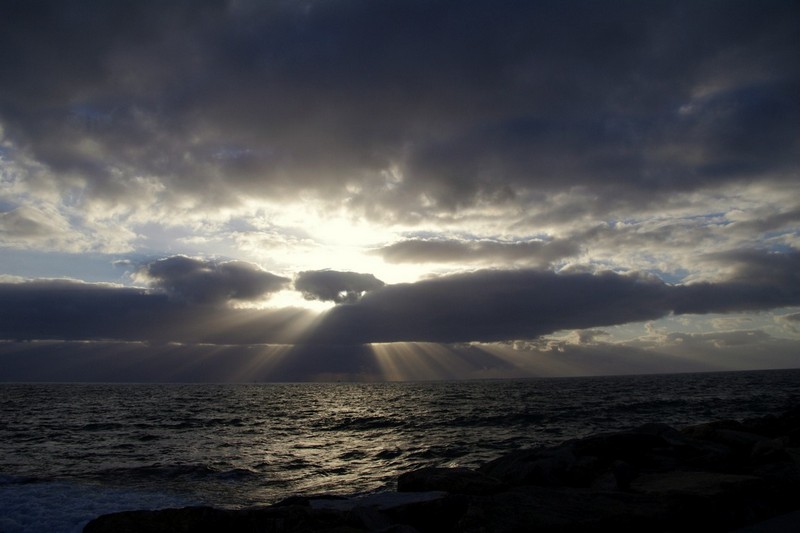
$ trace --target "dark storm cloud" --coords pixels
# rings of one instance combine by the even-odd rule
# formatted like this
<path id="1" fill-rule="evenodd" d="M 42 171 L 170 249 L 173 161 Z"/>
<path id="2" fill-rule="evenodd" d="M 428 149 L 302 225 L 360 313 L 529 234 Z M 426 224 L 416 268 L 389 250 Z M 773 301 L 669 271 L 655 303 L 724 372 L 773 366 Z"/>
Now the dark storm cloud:
<path id="1" fill-rule="evenodd" d="M 736 311 L 761 310 L 796 305 L 800 300 L 800 252 L 795 251 L 784 253 L 755 250 L 743 250 L 721 254 L 715 254 L 709 258 L 733 270 L 729 280 L 718 283 L 698 283 L 676 287 L 675 291 L 679 295 L 675 307 L 675 313 L 705 313 L 719 311 Z"/>
<path id="2" fill-rule="evenodd" d="M 539 270 L 481 271 L 377 288 L 381 283 L 369 276 L 335 272 L 311 272 L 298 279 L 313 282 L 308 290 L 316 297 L 352 302 L 357 294 L 369 289 L 357 302 L 335 307 L 310 331 L 303 328 L 311 322 L 306 312 L 290 309 L 278 311 L 231 309 L 224 306 L 202 305 L 142 290 L 60 281 L 43 281 L 0 285 L 0 337 L 7 339 L 108 339 L 165 342 L 169 341 L 232 344 L 297 342 L 346 346 L 374 342 L 419 341 L 452 343 L 457 342 L 529 339 L 564 329 L 585 329 L 661 318 L 669 314 L 727 312 L 770 309 L 800 305 L 800 285 L 797 281 L 799 253 L 773 254 L 755 251 L 738 255 L 743 265 L 729 281 L 672 286 L 653 276 L 639 274 L 595 273 L 557 273 Z"/>
<path id="3" fill-rule="evenodd" d="M 791 94 L 800 90 L 800 79 L 796 78 L 789 80 L 772 81 L 738 87 L 732 90 L 700 99 L 686 108 L 681 121 L 675 125 L 677 137 L 684 139 L 686 147 L 694 147 L 702 152 L 703 163 L 694 167 L 694 179 L 701 178 L 704 182 L 717 180 L 719 176 L 747 176 L 771 171 L 790 170 L 798 166 L 798 152 L 790 146 L 797 142 L 798 134 L 791 124 L 800 120 L 800 105 L 790 102 Z"/>
<path id="4" fill-rule="evenodd" d="M 503 242 L 482 240 L 478 241 L 444 240 L 425 240 L 413 239 L 398 242 L 373 251 L 389 263 L 468 262 L 517 261 L 545 265 L 576 254 L 580 251 L 578 246 L 568 241 L 553 241 Z"/>
<path id="5" fill-rule="evenodd" d="M 193 303 L 214 304 L 225 303 L 231 300 L 250 301 L 262 299 L 273 292 L 277 292 L 286 286 L 290 280 L 267 272 L 252 264 L 240 261 L 218 262 L 195 259 L 182 256 L 176 256 L 149 263 L 138 272 L 152 286 L 162 290 L 172 297 Z"/>
<path id="6" fill-rule="evenodd" d="M 291 343 L 297 339 L 297 322 L 302 323 L 307 313 L 296 309 L 270 310 L 250 310 L 190 304 L 176 301 L 163 294 L 156 294 L 139 289 L 124 288 L 59 280 L 45 280 L 20 283 L 0 283 L 0 338 L 18 340 L 52 339 L 67 340 L 86 340 L 109 339 L 133 341 L 228 344 L 273 343 Z"/>
<path id="7" fill-rule="evenodd" d="M 295 289 L 301 292 L 306 299 L 311 300 L 331 301 L 337 303 L 355 303 L 367 292 L 383 287 L 384 283 L 371 274 L 326 270 L 301 272 L 297 276 L 294 283 Z"/>
<path id="8" fill-rule="evenodd" d="M 800 287 L 797 265 L 800 253 L 772 254 L 754 251 L 742 255 L 743 265 L 732 280 L 715 283 L 700 283 L 678 286 L 670 285 L 653 276 L 604 273 L 557 273 L 537 270 L 487 271 L 448 276 L 409 284 L 390 285 L 365 295 L 357 305 L 333 309 L 312 338 L 313 342 L 356 343 L 367 342 L 420 341 L 440 342 L 491 341 L 532 338 L 565 329 L 582 329 L 656 319 L 672 313 L 679 314 L 765 310 L 800 304 Z"/>
<path id="9" fill-rule="evenodd" d="M 753 232 L 764 233 L 771 231 L 786 229 L 800 226 L 800 207 L 779 213 L 771 212 L 754 220 L 738 221 L 733 224 L 733 228 L 748 234 L 752 234 Z"/>
<path id="10" fill-rule="evenodd" d="M 669 312 L 669 288 L 655 278 L 636 276 L 623 276 L 611 273 L 561 275 L 551 272 L 528 270 L 513 271 L 485 271 L 450 276 L 406 284 L 391 285 L 365 295 L 357 305 L 332 309 L 313 339 L 321 343 L 419 341 L 441 342 L 492 341 L 522 338 L 532 338 L 561 329 L 595 327 L 658 318 Z"/>
<path id="11" fill-rule="evenodd" d="M 800 313 L 794 313 L 780 316 L 779 315 L 776 319 L 777 322 L 792 331 L 800 334 Z"/>
<path id="12" fill-rule="evenodd" d="M 477 201 L 508 203 L 524 192 L 594 186 L 596 202 L 656 201 L 659 194 L 753 177 L 790 175 L 798 169 L 799 74 L 796 2 L 505 2 L 366 1 L 268 2 L 11 2 L 0 22 L 0 119 L 6 137 L 61 178 L 70 174 L 86 181 L 86 198 L 127 199 L 135 176 L 151 176 L 167 186 L 161 197 L 167 201 L 192 197 L 209 205 L 234 202 L 242 195 L 274 198 L 303 188 L 335 200 L 346 194 L 343 183 L 357 183 L 362 193 L 351 205 L 403 212 L 469 205 Z M 404 179 L 387 189 L 383 171 L 396 167 Z"/>
<path id="13" fill-rule="evenodd" d="M 719 263 L 728 264 L 734 267 L 734 280 L 749 283 L 757 283 L 765 285 L 774 285 L 782 287 L 787 290 L 800 291 L 800 251 L 795 251 L 784 253 L 750 249 L 745 249 L 712 255 L 711 259 Z"/>
<path id="14" fill-rule="evenodd" d="M 127 338 L 125 332 L 130 315 L 146 316 L 151 311 L 165 305 L 165 296 L 148 297 L 139 289 L 125 289 L 67 281 L 55 280 L 20 283 L 0 284 L 0 329 L 4 338 L 19 339 L 45 338 L 74 339 L 114 337 Z"/>

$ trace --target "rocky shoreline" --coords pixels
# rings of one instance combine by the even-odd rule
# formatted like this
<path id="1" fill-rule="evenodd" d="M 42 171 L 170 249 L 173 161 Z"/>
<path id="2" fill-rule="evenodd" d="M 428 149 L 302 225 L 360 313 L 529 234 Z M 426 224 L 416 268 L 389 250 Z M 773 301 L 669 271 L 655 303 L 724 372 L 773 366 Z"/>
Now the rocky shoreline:
<path id="1" fill-rule="evenodd" d="M 629 431 L 595 435 L 554 446 L 511 452 L 476 469 L 458 468 L 425 468 L 400 475 L 395 492 L 348 498 L 327 495 L 295 496 L 270 506 L 236 511 L 205 507 L 123 512 L 100 516 L 87 524 L 84 533 L 169 532 L 291 532 L 312 531 L 341 532 L 374 531 L 403 533 L 428 532 L 598 531 L 602 530 L 663 532 L 684 531 L 732 531 L 800 508 L 800 406 L 782 414 L 741 421 L 725 420 L 677 429 L 656 422 Z"/>

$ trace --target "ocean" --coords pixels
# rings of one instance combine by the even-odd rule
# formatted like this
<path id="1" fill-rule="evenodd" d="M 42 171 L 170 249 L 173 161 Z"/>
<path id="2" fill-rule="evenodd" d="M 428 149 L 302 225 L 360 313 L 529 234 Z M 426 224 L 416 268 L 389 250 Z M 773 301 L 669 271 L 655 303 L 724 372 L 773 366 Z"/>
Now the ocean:
<path id="1" fill-rule="evenodd" d="M 114 511 L 204 504 L 232 508 L 269 504 L 293 494 L 333 493 L 352 494 L 391 490 L 398 474 L 422 466 L 475 466 L 514 449 L 551 444 L 600 432 L 622 430 L 650 422 L 663 422 L 678 427 L 724 418 L 739 419 L 777 413 L 800 403 L 800 370 L 605 377 L 412 383 L 184 384 L 0 384 L 0 532 L 78 532 L 93 517 Z"/>

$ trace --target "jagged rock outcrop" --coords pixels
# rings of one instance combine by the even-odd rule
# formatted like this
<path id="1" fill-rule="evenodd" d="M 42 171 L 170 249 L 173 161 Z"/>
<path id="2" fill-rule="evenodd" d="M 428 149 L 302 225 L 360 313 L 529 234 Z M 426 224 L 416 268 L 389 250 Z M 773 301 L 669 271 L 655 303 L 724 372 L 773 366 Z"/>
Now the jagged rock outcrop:
<path id="1" fill-rule="evenodd" d="M 800 508 L 800 407 L 781 415 L 742 421 L 718 421 L 677 430 L 662 424 L 649 424 L 629 431 L 597 435 L 568 441 L 556 446 L 511 452 L 474 470 L 463 468 L 424 468 L 400 475 L 397 492 L 349 498 L 333 497 L 295 497 L 265 508 L 229 512 L 206 507 L 117 513 L 100 517 L 86 525 L 85 532 L 250 531 L 279 532 L 322 531 L 444 532 L 581 531 L 728 531 Z"/>

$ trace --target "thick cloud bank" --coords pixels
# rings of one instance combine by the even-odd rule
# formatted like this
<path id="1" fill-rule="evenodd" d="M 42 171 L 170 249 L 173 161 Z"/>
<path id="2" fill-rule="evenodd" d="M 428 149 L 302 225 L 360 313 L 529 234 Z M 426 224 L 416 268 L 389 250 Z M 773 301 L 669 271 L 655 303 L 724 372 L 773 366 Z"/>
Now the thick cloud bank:
<path id="1" fill-rule="evenodd" d="M 59 280 L 18 283 L 0 283 L 0 338 L 14 340 L 52 339 L 57 340 L 98 340 L 109 339 L 130 341 L 204 343 L 214 344 L 287 343 L 295 342 L 305 320 L 310 319 L 305 311 L 296 309 L 267 310 L 233 309 L 223 306 L 199 305 L 143 290 Z"/>
<path id="2" fill-rule="evenodd" d="M 662 198 L 677 190 L 693 190 L 767 175 L 776 180 L 795 180 L 800 114 L 796 2 L 633 2 L 513 1 L 509 2 L 402 0 L 393 1 L 213 2 L 11 2 L 0 21 L 0 122 L 19 165 L 42 164 L 31 187 L 82 188 L 86 201 L 144 203 L 154 194 L 167 206 L 233 205 L 242 197 L 277 198 L 302 190 L 339 200 L 346 190 L 352 205 L 376 217 L 456 208 L 483 202 L 501 205 L 569 187 L 593 188 L 595 209 Z"/>
<path id="3" fill-rule="evenodd" d="M 439 240 L 417 240 L 400 241 L 374 251 L 389 263 L 424 263 L 428 262 L 455 263 L 478 263 L 489 260 L 495 261 L 500 260 L 512 263 L 517 262 L 532 263 L 538 265 L 545 265 L 579 253 L 579 246 L 569 241 L 536 241 L 518 242 Z"/>
<path id="4" fill-rule="evenodd" d="M 354 344 L 398 341 L 459 343 L 563 337 L 565 329 L 591 329 L 577 334 L 582 348 L 601 341 L 618 347 L 639 330 L 709 333 L 752 331 L 797 343 L 797 308 L 800 265 L 800 150 L 800 3 L 794 0 L 673 0 L 588 2 L 580 0 L 314 0 L 292 1 L 212 0 L 8 0 L 0 8 L 0 283 L 0 338 L 139 341 L 222 344 L 307 343 L 307 353 L 345 354 Z M 662 318 L 649 327 L 610 327 Z M 673 319 L 686 314 L 710 314 L 702 318 Z"/>
<path id="5" fill-rule="evenodd" d="M 669 311 L 669 289 L 656 279 L 606 273 L 561 275 L 550 272 L 521 270 L 517 271 L 484 271 L 423 281 L 417 283 L 393 285 L 366 295 L 356 306 L 334 309 L 317 334 L 319 342 L 344 343 L 409 341 L 445 342 L 490 341 L 519 338 L 531 338 L 565 328 L 580 328 L 659 318 Z"/>
<path id="6" fill-rule="evenodd" d="M 301 292 L 306 299 L 312 300 L 331 301 L 337 303 L 355 303 L 367 292 L 383 287 L 384 283 L 371 274 L 324 270 L 322 271 L 311 271 L 299 273 L 294 283 L 295 289 Z"/>
<path id="7" fill-rule="evenodd" d="M 195 287 L 208 280 L 203 273 L 187 282 L 172 269 L 192 274 L 205 263 L 180 257 L 154 263 L 159 279 L 178 279 L 181 300 L 140 290 L 62 281 L 47 281 L 0 284 L 0 335 L 6 339 L 108 339 L 227 343 L 232 344 L 301 342 L 340 345 L 403 341 L 450 343 L 534 338 L 565 329 L 583 329 L 656 319 L 672 313 L 720 313 L 750 310 L 763 310 L 800 305 L 800 285 L 797 280 L 798 253 L 774 254 L 751 252 L 740 257 L 736 276 L 729 281 L 673 286 L 651 275 L 612 273 L 560 273 L 538 270 L 486 270 L 425 280 L 418 283 L 386 285 L 368 275 L 327 271 L 302 273 L 296 283 L 315 298 L 351 303 L 333 308 L 312 328 L 309 313 L 298 310 L 245 310 L 199 304 L 219 301 L 220 288 L 208 293 Z M 257 298 L 266 289 L 257 283 L 259 289 L 241 293 Z M 187 294 L 199 294 L 203 297 L 187 298 Z M 169 277 L 162 271 L 168 265 Z M 228 290 L 225 297 L 237 294 Z"/>
<path id="8" fill-rule="evenodd" d="M 282 289 L 291 280 L 264 271 L 255 265 L 239 261 L 218 262 L 195 259 L 182 256 L 175 256 L 149 263 L 138 272 L 138 277 L 152 286 L 162 290 L 172 297 L 194 303 L 215 304 L 223 303 L 231 300 L 250 301 L 262 299 L 271 293 Z"/>
<path id="9" fill-rule="evenodd" d="M 414 341 L 444 342 L 491 341 L 532 338 L 566 329 L 580 329 L 656 319 L 671 314 L 702 313 L 764 310 L 800 304 L 800 285 L 796 268 L 800 253 L 775 254 L 752 251 L 739 256 L 735 277 L 729 281 L 672 286 L 651 275 L 604 273 L 558 273 L 536 270 L 486 271 L 450 276 L 408 284 L 391 285 L 368 294 L 356 305 L 332 310 L 313 337 L 316 342 L 335 343 Z"/>

